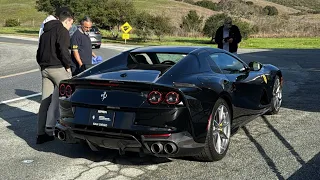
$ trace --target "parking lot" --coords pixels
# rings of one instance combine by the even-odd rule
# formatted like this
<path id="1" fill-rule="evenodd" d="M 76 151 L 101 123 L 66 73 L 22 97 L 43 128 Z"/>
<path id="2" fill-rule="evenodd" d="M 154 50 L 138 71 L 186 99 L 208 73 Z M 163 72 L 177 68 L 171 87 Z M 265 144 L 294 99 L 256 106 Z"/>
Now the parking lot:
<path id="1" fill-rule="evenodd" d="M 126 179 L 320 179 L 320 96 L 319 92 L 320 86 L 320 50 L 300 50 L 296 49 L 266 50 L 240 49 L 240 55 L 246 62 L 255 61 L 276 65 L 283 71 L 284 81 L 283 104 L 279 114 L 272 116 L 266 115 L 253 120 L 240 130 L 231 139 L 230 148 L 225 158 L 217 162 L 198 162 L 190 158 L 170 158 L 140 157 L 136 154 L 132 153 L 120 156 L 117 151 L 109 150 L 98 152 L 91 151 L 87 146 L 64 144 L 58 140 L 40 145 L 35 144 L 36 136 L 37 112 L 40 104 L 41 80 L 35 58 L 37 42 L 31 39 L 19 40 L 0 37 L 0 61 L 2 65 L 0 69 L 0 155 L 0 179 Z M 108 58 L 122 51 L 127 48 L 105 45 L 101 49 L 95 50 L 96 54 Z"/>

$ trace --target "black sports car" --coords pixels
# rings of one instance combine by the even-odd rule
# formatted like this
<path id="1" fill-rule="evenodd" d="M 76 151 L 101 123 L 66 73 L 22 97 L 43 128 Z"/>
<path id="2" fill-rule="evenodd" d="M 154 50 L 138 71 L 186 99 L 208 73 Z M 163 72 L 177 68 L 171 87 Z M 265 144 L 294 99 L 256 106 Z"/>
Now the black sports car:
<path id="1" fill-rule="evenodd" d="M 144 47 L 128 50 L 97 65 L 68 80 L 61 81 L 59 87 L 61 120 L 57 123 L 55 134 L 59 139 L 70 143 L 85 142 L 94 150 L 101 148 L 118 149 L 120 153 L 131 151 L 163 157 L 193 156 L 200 160 L 211 161 L 223 159 L 228 149 L 231 135 L 235 133 L 239 128 L 258 116 L 268 113 L 273 114 L 278 113 L 282 99 L 282 85 L 283 79 L 281 71 L 273 65 L 256 62 L 246 63 L 234 55 L 223 50 L 207 47 L 196 47 L 157 46 L 153 47 Z"/>

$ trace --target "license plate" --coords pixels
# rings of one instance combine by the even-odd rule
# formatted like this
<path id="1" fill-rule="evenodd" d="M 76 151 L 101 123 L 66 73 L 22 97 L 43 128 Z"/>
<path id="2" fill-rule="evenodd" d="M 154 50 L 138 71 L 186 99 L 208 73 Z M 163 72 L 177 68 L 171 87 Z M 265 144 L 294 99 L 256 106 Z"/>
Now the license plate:
<path id="1" fill-rule="evenodd" d="M 96 110 L 91 110 L 90 117 L 92 124 L 92 125 L 97 126 L 109 127 L 113 127 L 114 120 L 115 116 L 115 112 L 111 110 L 98 110 L 94 109 Z"/>

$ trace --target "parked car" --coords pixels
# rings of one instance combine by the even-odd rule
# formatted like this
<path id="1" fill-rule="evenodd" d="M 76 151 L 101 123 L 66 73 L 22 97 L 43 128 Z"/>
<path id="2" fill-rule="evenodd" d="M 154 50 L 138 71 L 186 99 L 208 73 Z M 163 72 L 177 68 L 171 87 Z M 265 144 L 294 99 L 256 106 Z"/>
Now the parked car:
<path id="1" fill-rule="evenodd" d="M 92 46 L 96 47 L 94 48 L 99 48 L 101 47 L 101 43 L 102 37 L 101 33 L 98 27 L 94 25 L 93 25 L 89 33 L 89 35 L 91 42 Z M 73 33 L 81 26 L 79 25 L 73 25 L 69 31 L 70 37 L 72 37 Z"/>
<path id="2" fill-rule="evenodd" d="M 227 153 L 232 134 L 236 133 L 238 129 L 259 116 L 265 114 L 277 114 L 280 109 L 282 98 L 283 75 L 280 69 L 270 64 L 263 64 L 254 61 L 247 64 L 239 58 L 224 50 L 207 47 L 195 47 L 156 46 L 137 48 L 123 52 L 69 79 L 61 81 L 59 86 L 61 118 L 56 126 L 55 134 L 60 140 L 68 142 L 86 142 L 94 151 L 100 147 L 114 149 L 118 149 L 121 154 L 126 151 L 135 151 L 161 157 L 193 156 L 200 160 L 213 161 L 222 159 Z"/>

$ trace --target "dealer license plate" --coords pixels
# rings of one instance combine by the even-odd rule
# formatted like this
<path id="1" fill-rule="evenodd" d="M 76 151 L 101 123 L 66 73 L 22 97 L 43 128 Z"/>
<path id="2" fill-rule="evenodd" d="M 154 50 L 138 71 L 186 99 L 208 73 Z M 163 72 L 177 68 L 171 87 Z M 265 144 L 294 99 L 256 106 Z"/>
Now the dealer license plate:
<path id="1" fill-rule="evenodd" d="M 115 112 L 111 110 L 98 110 L 94 109 L 96 110 L 91 110 L 90 116 L 91 116 L 90 118 L 92 122 L 92 125 L 97 126 L 109 127 L 113 127 L 114 120 L 115 116 Z"/>

